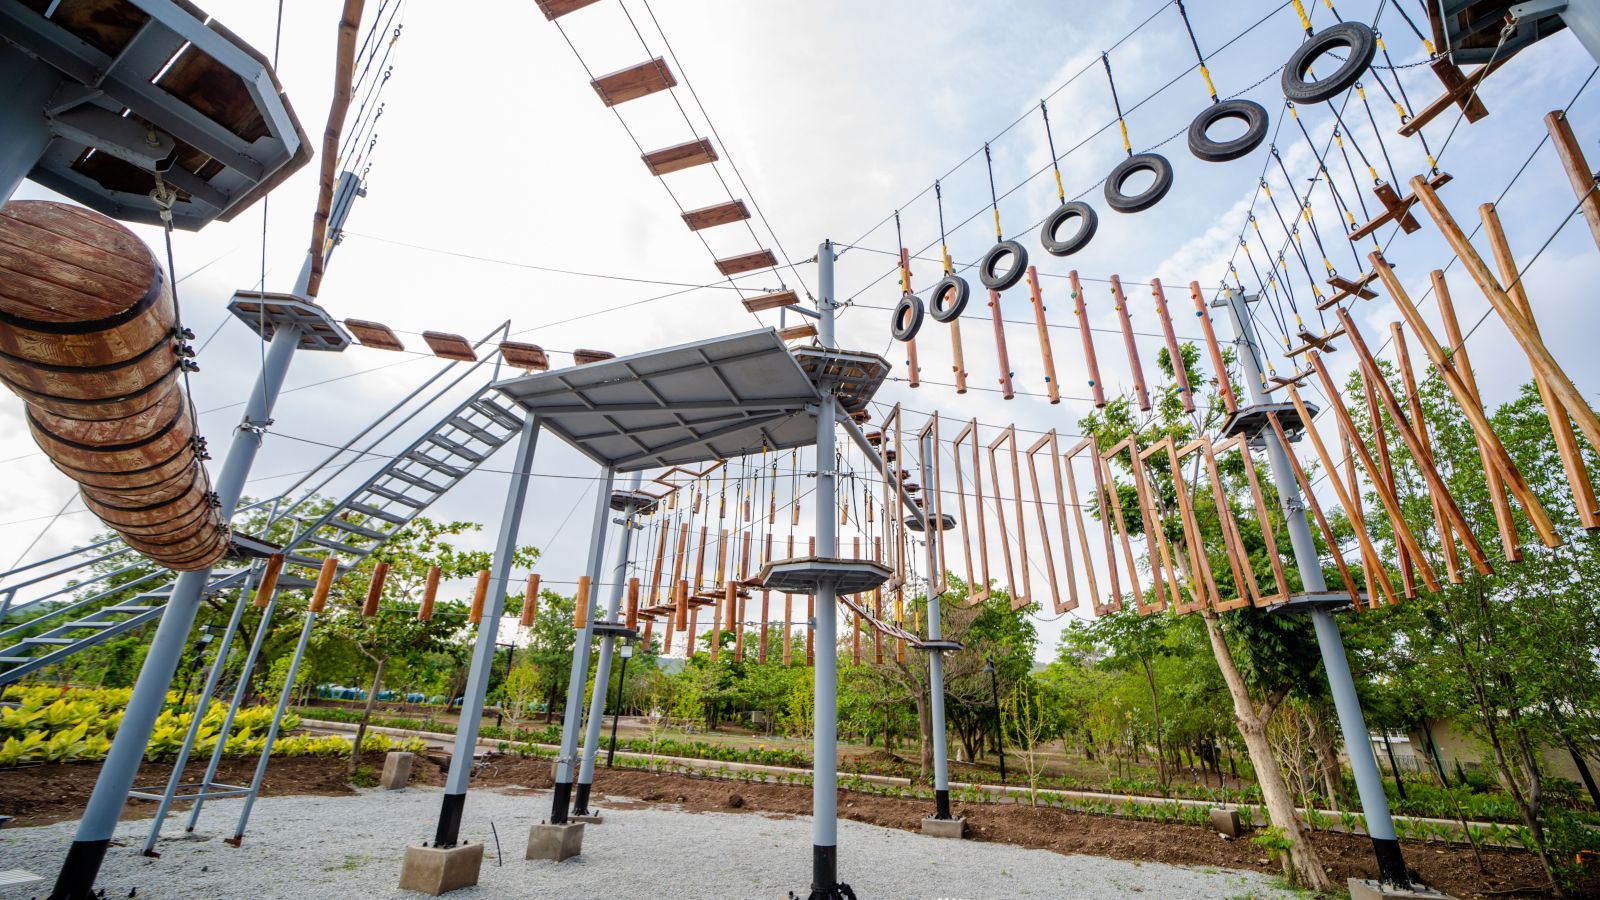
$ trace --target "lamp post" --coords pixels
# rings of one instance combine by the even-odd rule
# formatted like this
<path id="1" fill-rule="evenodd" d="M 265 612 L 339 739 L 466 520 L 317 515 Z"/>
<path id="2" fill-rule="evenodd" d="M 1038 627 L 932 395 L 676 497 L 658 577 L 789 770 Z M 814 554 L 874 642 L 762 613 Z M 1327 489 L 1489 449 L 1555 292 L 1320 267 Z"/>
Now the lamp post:
<path id="1" fill-rule="evenodd" d="M 996 669 L 991 658 L 986 659 L 984 670 L 990 677 L 993 706 L 996 723 L 996 738 L 999 757 L 999 767 L 1002 784 L 1006 783 L 1006 774 L 1003 744 L 1003 730 L 998 697 L 997 678 Z"/>
<path id="2" fill-rule="evenodd" d="M 613 713 L 613 722 L 606 764 L 607 768 L 613 768 L 616 745 L 618 723 L 622 706 L 627 663 L 633 654 L 632 644 L 624 643 L 620 650 L 621 659 L 616 698 Z"/>

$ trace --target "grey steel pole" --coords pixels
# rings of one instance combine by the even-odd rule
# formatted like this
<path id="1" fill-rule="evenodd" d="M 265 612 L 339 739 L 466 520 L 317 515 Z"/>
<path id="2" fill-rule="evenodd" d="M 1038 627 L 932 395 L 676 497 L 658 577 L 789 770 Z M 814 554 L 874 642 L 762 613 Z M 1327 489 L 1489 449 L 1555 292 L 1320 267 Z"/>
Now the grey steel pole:
<path id="1" fill-rule="evenodd" d="M 489 682 L 491 678 L 499 623 L 514 557 L 540 426 L 539 418 L 530 414 L 524 420 L 512 468 L 500 528 L 491 565 L 491 581 L 486 605 L 479 623 L 434 841 L 435 847 L 450 848 L 456 845 Z"/>
<path id="2" fill-rule="evenodd" d="M 143 849 L 145 856 L 159 856 L 154 850 L 166 817 L 174 801 L 182 780 L 183 773 L 209 706 L 210 700 L 218 685 L 231 648 L 231 644 L 248 602 L 253 580 L 253 573 L 242 584 L 229 622 L 221 640 L 204 686 L 197 698 L 183 743 L 175 760 Z M 199 787 L 202 794 L 210 785 L 204 780 Z M 217 738 L 219 747 L 225 736 L 225 732 Z"/>
<path id="3" fill-rule="evenodd" d="M 946 736 L 944 675 L 942 663 L 942 650 L 935 645 L 929 651 L 931 717 L 935 783 L 936 819 L 945 820 L 952 818 L 950 808 Z M 943 521 L 932 516 L 927 502 L 923 518 L 926 547 L 928 623 L 927 631 L 930 642 L 942 641 L 941 603 L 943 594 L 933 590 L 944 561 L 938 558 L 936 530 L 943 528 Z M 921 438 L 921 468 L 924 473 L 932 472 L 938 448 L 934 446 L 934 437 L 931 430 Z"/>
<path id="4" fill-rule="evenodd" d="M 272 748 L 279 733 L 283 717 L 295 689 L 298 671 L 303 659 L 318 613 L 308 608 L 303 625 L 272 720 L 265 738 L 265 744 L 259 759 L 233 836 L 223 841 L 235 847 L 240 845 L 251 813 L 267 768 Z"/>
<path id="5" fill-rule="evenodd" d="M 837 586 L 831 578 L 823 578 L 816 587 L 814 678 L 813 789 L 813 859 L 812 898 L 833 898 L 839 895 L 837 855 Z M 819 385 L 821 398 L 816 421 L 816 499 L 815 527 L 818 555 L 825 558 L 837 556 L 835 470 L 835 419 L 837 407 L 834 385 L 827 383 Z M 818 249 L 818 334 L 824 349 L 837 349 L 834 334 L 833 268 L 834 254 L 832 241 L 825 240 Z"/>
<path id="6" fill-rule="evenodd" d="M 578 597 L 577 602 L 585 605 L 584 627 L 578 631 L 572 660 L 563 719 L 562 739 L 558 756 L 550 824 L 561 824 L 568 821 L 575 771 L 578 732 L 593 638 L 593 603 L 591 597 Z M 607 465 L 597 485 L 597 497 L 586 570 L 591 586 L 598 583 L 603 563 L 604 549 L 614 471 Z"/>
<path id="7" fill-rule="evenodd" d="M 147 653 L 123 717 L 56 881 L 51 897 L 75 900 L 91 897 L 95 879 L 139 767 L 198 609 L 200 598 L 211 578 L 211 569 L 181 573 L 175 581 L 167 605 Z M 235 433 L 214 488 L 226 519 L 231 519 L 262 438 L 300 338 L 299 328 L 281 322 L 266 353 L 258 379 L 246 401 L 246 415 Z"/>
<path id="8" fill-rule="evenodd" d="M 0 107 L 0 157 L 0 205 L 8 201 L 44 153 L 51 139 L 50 126 L 44 114 L 49 98 L 63 78 L 52 67 L 9 44 L 0 41 L 0 92 L 6 99 Z"/>
<path id="9" fill-rule="evenodd" d="M 609 634 L 602 636 L 583 746 L 581 764 L 574 798 L 573 815 L 589 815 L 588 802 L 599 747 L 615 637 Z M 621 526 L 621 533 L 613 552 L 612 577 L 606 610 L 606 619 L 616 621 L 627 578 L 627 568 L 636 508 L 631 500 L 626 505 L 621 518 L 615 521 Z M 642 484 L 642 472 L 634 472 L 629 481 L 628 491 L 637 492 Z"/>
<path id="10" fill-rule="evenodd" d="M 1380 882 L 1406 888 L 1410 883 L 1384 789 L 1336 620 L 1328 609 L 1314 607 L 1310 612 L 1329 685 L 1379 869 Z M 1326 592 L 1327 587 L 1306 514 L 1307 508 L 1287 461 L 1288 448 L 1281 445 L 1272 429 L 1265 429 L 1257 436 L 1265 446 L 1273 479 L 1283 504 L 1292 547 L 1304 590 L 1313 593 Z M 1260 360 L 1262 351 L 1245 324 L 1248 318 L 1245 296 L 1227 289 L 1225 303 L 1234 330 L 1239 359 L 1252 405 L 1266 404 Z"/>

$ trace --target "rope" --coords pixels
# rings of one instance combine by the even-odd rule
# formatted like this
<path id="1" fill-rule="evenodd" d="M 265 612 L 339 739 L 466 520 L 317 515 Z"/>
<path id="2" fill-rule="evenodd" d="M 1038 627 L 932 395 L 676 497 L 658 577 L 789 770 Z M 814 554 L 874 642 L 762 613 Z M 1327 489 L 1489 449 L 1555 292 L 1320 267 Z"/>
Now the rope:
<path id="1" fill-rule="evenodd" d="M 1117 121 L 1120 127 L 1122 140 L 1127 155 L 1131 157 L 1133 155 L 1127 127 L 1114 81 L 1107 52 L 1102 52 L 1101 59 L 1107 78 L 1117 116 Z M 985 150 L 987 155 L 987 144 Z"/>
<path id="2" fill-rule="evenodd" d="M 1065 197 L 1063 182 L 1054 143 L 1052 130 L 1050 125 L 1048 109 L 1045 100 L 1041 99 L 1039 105 L 1047 138 L 1047 142 L 1051 157 L 1051 162 L 1058 194 L 1058 201 L 1064 203 Z M 942 209 L 941 211 L 941 244 L 942 242 Z"/>
<path id="3" fill-rule="evenodd" d="M 1354 87 L 1362 103 L 1371 126 L 1378 141 L 1381 153 L 1391 176 L 1391 184 L 1397 185 L 1401 183 L 1394 168 L 1380 129 L 1376 122 L 1365 91 L 1362 85 L 1359 81 Z"/>
<path id="4" fill-rule="evenodd" d="M 1435 47 L 1431 41 L 1418 27 L 1404 9 L 1401 3 L 1396 3 L 1392 5 L 1422 44 L 1431 60 L 1438 55 Z"/>
<path id="5" fill-rule="evenodd" d="M 1199 70 L 1203 77 L 1211 100 L 1214 104 L 1219 102 L 1218 94 L 1206 64 L 1205 58 L 1199 46 L 1186 9 L 1182 0 L 1175 0 L 1176 5 L 1196 56 Z"/>
<path id="6" fill-rule="evenodd" d="M 991 201 L 997 241 L 1003 241 L 1003 236 L 998 209 L 998 200 L 995 187 L 992 164 L 992 157 L 988 143 L 986 142 L 983 149 L 988 177 L 988 182 L 991 195 Z M 897 230 L 898 235 L 898 211 L 896 214 Z"/>
<path id="7" fill-rule="evenodd" d="M 934 189 L 938 214 L 941 253 L 944 273 L 947 276 L 951 274 L 951 262 L 946 241 L 946 235 L 942 204 L 942 190 L 939 180 L 935 180 L 933 187 Z M 898 216 L 898 209 L 894 215 Z"/>

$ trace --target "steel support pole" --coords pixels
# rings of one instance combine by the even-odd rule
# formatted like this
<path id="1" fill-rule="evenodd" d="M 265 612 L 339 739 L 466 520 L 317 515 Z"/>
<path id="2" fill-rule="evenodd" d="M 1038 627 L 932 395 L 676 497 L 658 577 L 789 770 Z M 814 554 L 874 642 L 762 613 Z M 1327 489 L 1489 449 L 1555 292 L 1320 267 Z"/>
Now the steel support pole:
<path id="1" fill-rule="evenodd" d="M 211 569 L 181 573 L 176 580 L 146 656 L 123 717 L 51 894 L 52 900 L 81 900 L 92 896 L 94 882 L 134 780 L 196 615 L 201 597 L 211 577 Z M 246 401 L 246 413 L 234 436 L 214 488 L 225 517 L 231 520 L 299 341 L 299 328 L 281 323 L 268 349 L 257 380 Z"/>
<path id="2" fill-rule="evenodd" d="M 936 819 L 945 820 L 952 818 L 950 807 L 946 735 L 944 674 L 941 649 L 936 646 L 929 649 L 930 693 L 930 712 L 934 763 Z M 923 515 L 926 550 L 928 639 L 935 642 L 942 640 L 941 604 L 942 594 L 933 590 L 944 561 L 938 558 L 936 530 L 943 528 L 943 523 L 930 515 Z M 931 430 L 921 437 L 921 468 L 924 473 L 932 472 L 938 450 Z"/>
<path id="3" fill-rule="evenodd" d="M 435 847 L 448 848 L 456 846 L 480 728 L 483 708 L 492 674 L 498 628 L 508 587 L 540 428 L 539 418 L 530 414 L 524 420 L 512 466 L 500 527 L 491 564 L 490 585 L 485 607 L 479 623 L 434 841 Z"/>
<path id="4" fill-rule="evenodd" d="M 43 155 L 52 137 L 44 111 L 50 97 L 63 78 L 55 69 L 10 44 L 0 41 L 0 95 L 6 99 L 0 108 L 0 161 L 0 206 L 9 200 Z"/>
<path id="5" fill-rule="evenodd" d="M 253 573 L 242 584 L 229 622 L 221 640 L 204 686 L 196 700 L 184 741 L 175 760 L 143 849 L 145 856 L 159 856 L 154 850 L 166 817 L 174 801 L 182 780 L 183 773 L 209 706 L 211 696 L 217 688 L 231 648 L 232 641 L 247 605 L 254 580 Z M 201 793 L 210 788 L 208 778 L 199 785 Z M 226 732 L 218 737 L 219 747 Z"/>
<path id="6" fill-rule="evenodd" d="M 577 757 L 577 742 L 583 698 L 593 640 L 593 603 L 589 597 L 579 597 L 578 602 L 586 605 L 583 628 L 577 632 L 563 717 L 562 739 L 557 760 L 550 824 L 561 824 L 568 821 Z M 613 468 L 606 466 L 599 480 L 586 570 L 591 586 L 599 582 L 603 561 L 606 530 L 610 510 L 609 505 L 614 476 Z"/>
<path id="7" fill-rule="evenodd" d="M 588 800 L 593 780 L 602 727 L 615 639 L 610 633 L 601 638 L 594 684 L 585 732 L 580 769 L 574 798 L 573 815 L 589 815 Z M 613 551 L 611 570 L 612 576 L 606 609 L 606 619 L 615 623 L 627 580 L 627 567 L 637 505 L 630 500 L 615 523 L 621 526 L 621 533 Z M 642 472 L 636 472 L 630 477 L 628 490 L 635 494 L 642 484 Z"/>
<path id="8" fill-rule="evenodd" d="M 1410 883 L 1388 804 L 1337 622 L 1329 610 L 1315 607 L 1310 613 L 1324 666 L 1378 866 L 1381 883 L 1407 888 Z M 1287 461 L 1288 448 L 1281 445 L 1272 429 L 1263 429 L 1255 438 L 1264 444 L 1275 485 L 1282 501 L 1296 564 L 1304 590 L 1316 594 L 1327 590 L 1319 556 L 1306 516 L 1307 508 Z M 1225 302 L 1234 331 L 1238 356 L 1252 405 L 1266 404 L 1260 361 L 1262 350 L 1245 324 L 1249 318 L 1244 295 L 1228 289 Z"/>

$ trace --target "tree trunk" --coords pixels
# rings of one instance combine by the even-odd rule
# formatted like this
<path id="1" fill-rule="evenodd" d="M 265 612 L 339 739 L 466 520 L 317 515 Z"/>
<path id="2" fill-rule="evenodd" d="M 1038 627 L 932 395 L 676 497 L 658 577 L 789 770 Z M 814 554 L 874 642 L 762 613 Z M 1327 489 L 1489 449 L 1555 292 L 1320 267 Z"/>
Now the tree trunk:
<path id="1" fill-rule="evenodd" d="M 1332 737 L 1332 731 L 1327 726 L 1318 710 L 1312 709 L 1307 718 L 1311 736 L 1325 795 L 1328 802 L 1336 808 L 1341 810 L 1350 805 L 1344 794 L 1342 775 L 1336 746 Z"/>
<path id="2" fill-rule="evenodd" d="M 1301 821 L 1267 737 L 1267 725 L 1283 694 L 1268 698 L 1258 711 L 1250 697 L 1247 685 L 1232 656 L 1214 613 L 1204 611 L 1202 615 L 1215 658 L 1233 701 L 1236 723 L 1254 767 L 1269 821 L 1281 831 L 1290 844 L 1289 863 L 1300 886 L 1313 890 L 1328 890 L 1330 884 L 1307 830 Z"/>
<path id="3" fill-rule="evenodd" d="M 1164 788 L 1168 783 L 1167 764 L 1163 750 L 1161 713 L 1158 690 L 1151 661 L 1148 657 L 1141 659 L 1152 699 L 1154 734 L 1159 779 Z"/>
<path id="4" fill-rule="evenodd" d="M 348 768 L 351 775 L 356 773 L 359 764 L 361 748 L 378 695 L 381 688 L 383 674 L 387 658 L 379 658 L 365 707 L 354 740 Z"/>
<path id="5" fill-rule="evenodd" d="M 920 763 L 920 780 L 926 781 L 930 779 L 933 766 L 934 747 L 933 740 L 930 702 L 928 697 L 919 692 L 914 696 L 919 725 Z"/>

